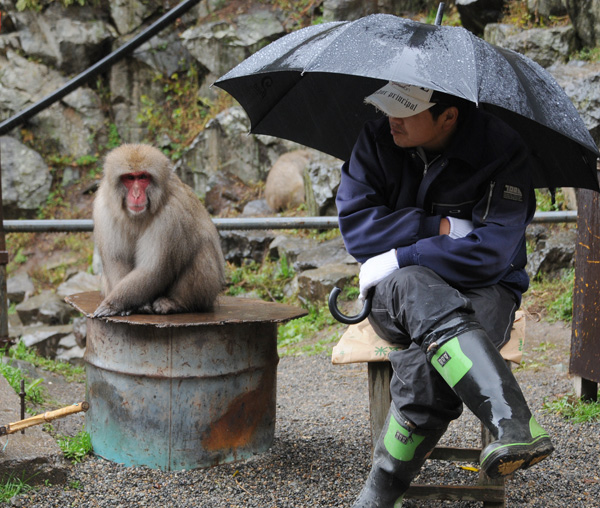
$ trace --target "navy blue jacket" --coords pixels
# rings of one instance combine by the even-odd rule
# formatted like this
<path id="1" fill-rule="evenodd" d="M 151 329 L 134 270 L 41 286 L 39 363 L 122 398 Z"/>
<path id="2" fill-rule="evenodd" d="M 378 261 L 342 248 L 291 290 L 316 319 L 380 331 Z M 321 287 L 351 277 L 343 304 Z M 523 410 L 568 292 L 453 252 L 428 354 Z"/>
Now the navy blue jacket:
<path id="1" fill-rule="evenodd" d="M 374 256 L 396 248 L 399 266 L 420 265 L 430 268 L 456 288 L 463 290 L 488 286 L 499 283 L 511 289 L 518 301 L 530 282 L 525 271 L 526 257 L 525 231 L 535 212 L 535 196 L 529 173 L 529 151 L 518 134 L 502 121 L 493 116 L 473 107 L 455 134 L 448 149 L 432 162 L 424 175 L 425 164 L 415 149 L 403 149 L 394 144 L 387 118 L 367 123 L 357 141 L 350 159 L 343 165 L 341 182 L 336 199 L 340 227 L 347 250 L 361 263 Z M 475 229 L 464 238 L 453 239 L 446 235 L 439 235 L 440 219 L 449 216 L 472 220 Z"/>

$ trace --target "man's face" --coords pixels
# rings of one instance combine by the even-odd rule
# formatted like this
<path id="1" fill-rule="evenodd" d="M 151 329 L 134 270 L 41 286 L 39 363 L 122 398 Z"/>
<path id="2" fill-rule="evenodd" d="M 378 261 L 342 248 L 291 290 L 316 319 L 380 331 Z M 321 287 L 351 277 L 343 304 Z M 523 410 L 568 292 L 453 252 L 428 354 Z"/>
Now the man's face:
<path id="1" fill-rule="evenodd" d="M 442 151 L 447 140 L 448 133 L 444 126 L 444 113 L 435 121 L 428 109 L 418 114 L 410 117 L 404 118 L 389 117 L 389 122 L 393 138 L 396 145 L 403 148 L 412 148 L 422 146 L 425 150 L 434 151 Z"/>

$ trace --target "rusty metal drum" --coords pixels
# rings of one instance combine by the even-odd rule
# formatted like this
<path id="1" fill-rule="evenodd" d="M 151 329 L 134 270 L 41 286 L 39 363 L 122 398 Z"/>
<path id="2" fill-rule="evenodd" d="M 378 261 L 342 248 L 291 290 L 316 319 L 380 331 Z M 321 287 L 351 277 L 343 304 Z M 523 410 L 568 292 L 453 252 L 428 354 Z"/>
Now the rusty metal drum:
<path id="1" fill-rule="evenodd" d="M 95 319 L 90 317 L 101 300 L 98 292 L 71 295 L 67 300 L 87 317 L 87 341 L 85 357 L 87 376 L 86 399 L 91 404 L 86 416 L 86 429 L 90 435 L 94 453 L 111 461 L 130 466 L 142 466 L 169 471 L 207 467 L 245 459 L 267 450 L 273 442 L 276 416 L 276 374 L 278 359 L 276 344 L 277 323 L 305 315 L 304 311 L 295 307 L 239 298 L 222 298 L 214 312 L 201 314 L 141 315 Z"/>

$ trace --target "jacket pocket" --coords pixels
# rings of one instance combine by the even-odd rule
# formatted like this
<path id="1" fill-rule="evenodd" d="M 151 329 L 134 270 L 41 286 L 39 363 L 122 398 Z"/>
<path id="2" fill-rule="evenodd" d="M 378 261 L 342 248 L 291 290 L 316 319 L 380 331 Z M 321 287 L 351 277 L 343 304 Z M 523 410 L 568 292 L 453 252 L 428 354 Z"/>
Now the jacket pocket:
<path id="1" fill-rule="evenodd" d="M 433 202 L 431 206 L 431 215 L 449 216 L 457 218 L 471 220 L 472 216 L 472 211 L 475 204 L 476 200 L 467 201 L 458 203 L 439 203 Z"/>

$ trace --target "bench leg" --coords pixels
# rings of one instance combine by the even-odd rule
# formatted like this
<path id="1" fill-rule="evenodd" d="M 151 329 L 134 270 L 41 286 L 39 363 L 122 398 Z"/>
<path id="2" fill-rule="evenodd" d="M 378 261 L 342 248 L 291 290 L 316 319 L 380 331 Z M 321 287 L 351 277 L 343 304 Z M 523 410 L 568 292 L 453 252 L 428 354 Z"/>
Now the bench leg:
<path id="1" fill-rule="evenodd" d="M 505 492 L 505 477 L 493 479 L 488 476 L 482 471 L 480 471 L 478 484 L 483 487 L 487 486 L 502 487 L 503 499 L 501 502 L 483 502 L 483 508 L 505 508 L 505 502 L 504 498 Z M 482 450 L 493 440 L 493 437 L 489 431 L 481 424 L 482 438 Z"/>
<path id="2" fill-rule="evenodd" d="M 384 425 L 389 409 L 391 401 L 390 384 L 393 371 L 390 362 L 368 362 L 368 369 L 369 407 L 370 413 L 371 435 L 372 452 Z"/>

